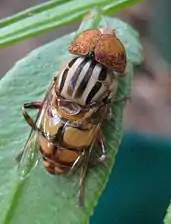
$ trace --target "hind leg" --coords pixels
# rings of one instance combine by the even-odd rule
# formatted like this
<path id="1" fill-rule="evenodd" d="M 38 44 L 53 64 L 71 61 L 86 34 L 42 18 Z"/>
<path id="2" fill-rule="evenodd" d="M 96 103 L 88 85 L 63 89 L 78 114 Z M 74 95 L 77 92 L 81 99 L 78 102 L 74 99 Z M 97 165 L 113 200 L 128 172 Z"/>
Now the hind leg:
<path id="1" fill-rule="evenodd" d="M 97 163 L 101 163 L 105 161 L 107 157 L 107 152 L 106 145 L 105 144 L 103 135 L 101 134 L 99 141 L 100 145 L 101 154 L 97 160 Z"/>
<path id="2" fill-rule="evenodd" d="M 106 161 L 107 155 L 107 151 L 105 143 L 103 134 L 101 133 L 100 133 L 96 141 L 96 145 L 98 145 L 95 147 L 98 147 L 99 156 L 96 158 L 91 160 L 90 162 L 90 166 L 96 166 L 102 163 L 104 163 L 105 159 Z"/>

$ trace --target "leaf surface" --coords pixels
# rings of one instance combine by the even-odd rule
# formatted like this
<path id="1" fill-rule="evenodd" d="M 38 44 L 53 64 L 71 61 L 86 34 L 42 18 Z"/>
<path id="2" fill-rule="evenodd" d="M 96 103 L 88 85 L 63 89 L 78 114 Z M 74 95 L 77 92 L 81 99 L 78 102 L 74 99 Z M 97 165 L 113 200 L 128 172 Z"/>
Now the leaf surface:
<path id="1" fill-rule="evenodd" d="M 167 212 L 164 219 L 164 224 L 170 224 L 171 222 L 171 204 L 170 204 L 167 210 Z"/>

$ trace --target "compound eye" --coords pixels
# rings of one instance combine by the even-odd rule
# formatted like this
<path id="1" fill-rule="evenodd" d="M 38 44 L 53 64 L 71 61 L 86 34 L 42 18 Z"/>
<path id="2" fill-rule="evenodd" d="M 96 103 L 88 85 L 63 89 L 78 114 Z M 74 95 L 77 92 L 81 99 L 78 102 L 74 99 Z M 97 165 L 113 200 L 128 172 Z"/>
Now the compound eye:
<path id="1" fill-rule="evenodd" d="M 100 30 L 96 29 L 90 29 L 83 31 L 81 34 L 76 37 L 69 47 L 69 52 L 72 54 L 83 56 L 87 55 L 94 50 L 95 47 L 97 43 L 101 36 L 101 34 Z"/>
<path id="2" fill-rule="evenodd" d="M 114 35 L 107 34 L 103 34 L 100 40 L 97 44 L 94 50 L 95 58 L 95 60 L 107 67 L 113 69 L 115 72 L 120 73 L 124 73 L 126 65 L 126 54 L 125 49 L 123 45 L 118 38 Z"/>
<path id="3" fill-rule="evenodd" d="M 93 58 L 98 62 L 109 68 L 113 69 L 116 72 L 121 76 L 126 75 L 124 72 L 125 71 L 126 63 L 126 53 L 124 45 L 122 43 L 117 37 L 114 30 L 109 28 L 103 28 L 99 29 L 89 29 L 84 31 L 76 37 L 69 47 L 69 52 L 76 55 L 83 56 L 89 56 L 93 53 Z"/>

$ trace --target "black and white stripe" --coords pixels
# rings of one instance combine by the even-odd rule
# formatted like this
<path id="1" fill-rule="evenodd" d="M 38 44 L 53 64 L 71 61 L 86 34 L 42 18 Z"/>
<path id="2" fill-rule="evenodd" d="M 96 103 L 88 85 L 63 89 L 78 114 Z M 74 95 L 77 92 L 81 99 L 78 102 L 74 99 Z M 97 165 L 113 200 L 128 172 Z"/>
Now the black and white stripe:
<path id="1" fill-rule="evenodd" d="M 106 67 L 92 59 L 87 57 L 75 57 L 75 58 L 71 60 L 65 68 L 61 71 L 57 80 L 57 89 L 59 93 L 62 96 L 68 99 L 72 99 L 73 100 L 81 105 L 86 105 L 93 102 L 98 102 L 102 100 L 106 95 L 107 91 L 111 91 L 112 92 L 115 85 L 112 83 L 116 82 L 114 75 L 112 75 Z"/>

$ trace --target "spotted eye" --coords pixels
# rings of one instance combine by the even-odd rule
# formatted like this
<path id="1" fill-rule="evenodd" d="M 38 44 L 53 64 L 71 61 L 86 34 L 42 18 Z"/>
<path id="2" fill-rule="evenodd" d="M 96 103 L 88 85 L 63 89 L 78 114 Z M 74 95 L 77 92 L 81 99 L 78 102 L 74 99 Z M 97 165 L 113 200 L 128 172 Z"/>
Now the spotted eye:
<path id="1" fill-rule="evenodd" d="M 69 52 L 73 54 L 83 56 L 88 54 L 94 50 L 94 48 L 101 37 L 101 33 L 100 30 L 96 29 L 90 29 L 83 31 L 81 34 L 76 37 L 69 47 Z"/>
<path id="2" fill-rule="evenodd" d="M 102 64 L 108 68 L 112 69 L 116 72 L 122 75 L 124 75 L 124 73 L 126 65 L 126 55 L 125 48 L 121 41 L 116 37 L 115 32 L 111 29 L 105 28 L 101 28 L 103 29 L 91 29 L 84 31 L 74 39 L 69 48 L 70 53 L 77 55 L 84 56 L 89 54 L 93 52 L 93 56 L 96 61 Z"/>
<path id="3" fill-rule="evenodd" d="M 124 47 L 121 42 L 117 38 L 113 36 L 108 34 L 103 34 L 99 42 L 98 41 L 94 50 L 95 57 L 96 61 L 97 61 L 109 68 L 111 68 L 115 71 L 119 73 L 123 73 L 125 71 L 126 63 L 126 55 Z"/>

